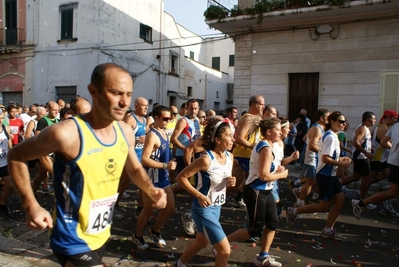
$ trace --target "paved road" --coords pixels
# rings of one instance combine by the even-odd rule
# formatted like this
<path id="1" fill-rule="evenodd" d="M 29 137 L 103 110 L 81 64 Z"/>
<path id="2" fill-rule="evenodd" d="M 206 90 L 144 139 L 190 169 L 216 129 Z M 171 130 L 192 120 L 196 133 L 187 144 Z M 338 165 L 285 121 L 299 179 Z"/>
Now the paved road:
<path id="1" fill-rule="evenodd" d="M 325 239 L 320 236 L 320 232 L 324 225 L 327 214 L 322 212 L 314 214 L 303 215 L 295 221 L 293 227 L 288 227 L 285 218 L 285 209 L 282 214 L 279 228 L 272 246 L 271 254 L 279 258 L 285 267 L 304 267 L 309 264 L 313 266 L 399 266 L 399 218 L 379 215 L 378 210 L 382 204 L 375 210 L 364 213 L 362 220 L 356 220 L 352 214 L 349 195 L 347 196 L 345 206 L 336 224 L 336 229 L 349 239 L 345 241 L 337 241 Z M 151 240 L 146 239 L 150 245 L 150 251 L 139 251 L 131 241 L 131 235 L 135 227 L 136 220 L 133 215 L 136 204 L 136 192 L 133 185 L 128 190 L 130 198 L 122 201 L 125 218 L 121 221 L 114 221 L 112 232 L 112 237 L 107 247 L 104 260 L 107 266 L 158 266 L 167 265 L 178 258 L 192 238 L 186 235 L 181 226 L 180 215 L 189 210 L 189 197 L 185 195 L 176 196 L 177 204 L 176 213 L 169 221 L 163 230 L 162 235 L 167 242 L 167 247 L 160 249 L 153 244 Z M 0 220 L 0 227 L 3 237 L 0 237 L 0 266 L 59 266 L 48 247 L 48 231 L 33 231 L 27 228 L 23 222 L 24 218 L 17 196 L 13 194 L 10 205 L 14 219 L 10 221 Z M 232 243 L 232 253 L 230 257 L 230 266 L 252 267 L 254 258 L 259 251 L 259 242 L 246 241 Z M 221 222 L 227 234 L 243 226 L 245 222 L 245 211 L 234 207 L 229 203 L 222 208 Z M 214 266 L 214 261 L 210 245 L 191 260 L 190 266 Z M 282 203 L 285 208 L 293 204 L 294 198 L 289 191 L 287 182 L 281 182 Z M 50 210 L 52 202 L 52 195 L 38 195 L 39 201 Z M 290 173 L 291 178 L 299 173 L 293 169 Z M 380 190 L 380 184 L 372 186 L 372 190 Z M 152 226 L 150 221 L 148 227 Z"/>

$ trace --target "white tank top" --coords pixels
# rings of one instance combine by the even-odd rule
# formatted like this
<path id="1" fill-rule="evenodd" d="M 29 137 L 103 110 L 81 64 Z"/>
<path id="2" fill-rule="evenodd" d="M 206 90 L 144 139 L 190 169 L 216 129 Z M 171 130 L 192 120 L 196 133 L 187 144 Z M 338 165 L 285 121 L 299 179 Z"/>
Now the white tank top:
<path id="1" fill-rule="evenodd" d="M 1 132 L 0 135 L 0 167 L 3 167 L 7 165 L 7 157 L 9 149 L 8 144 L 8 140 L 9 140 L 6 135 L 4 129 L 4 127 L 0 127 Z"/>

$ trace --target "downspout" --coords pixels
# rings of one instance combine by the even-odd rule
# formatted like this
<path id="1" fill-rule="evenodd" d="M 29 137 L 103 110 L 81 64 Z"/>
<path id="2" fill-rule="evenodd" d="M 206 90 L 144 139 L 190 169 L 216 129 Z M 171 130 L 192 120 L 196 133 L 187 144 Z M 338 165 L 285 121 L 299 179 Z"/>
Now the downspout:
<path id="1" fill-rule="evenodd" d="M 163 101 L 161 101 L 161 94 L 163 97 L 163 85 L 162 72 L 163 74 L 162 67 L 162 37 L 163 11 L 163 4 L 164 0 L 161 0 L 160 3 L 160 19 L 159 38 L 159 54 L 160 56 L 158 60 L 159 64 L 159 76 L 158 74 L 159 83 L 158 81 L 159 86 L 156 97 L 156 102 L 161 103 L 163 103 Z"/>

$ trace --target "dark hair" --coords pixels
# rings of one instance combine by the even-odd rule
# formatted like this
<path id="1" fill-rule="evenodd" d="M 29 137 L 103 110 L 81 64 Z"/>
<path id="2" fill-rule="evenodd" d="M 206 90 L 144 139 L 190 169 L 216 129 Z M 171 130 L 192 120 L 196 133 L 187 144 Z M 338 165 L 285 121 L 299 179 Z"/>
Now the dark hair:
<path id="1" fill-rule="evenodd" d="M 183 102 L 181 105 L 180 109 L 184 108 L 184 110 L 187 106 L 187 102 Z"/>
<path id="2" fill-rule="evenodd" d="M 333 112 L 329 115 L 327 119 L 328 121 L 326 125 L 325 126 L 325 131 L 327 131 L 331 129 L 331 122 L 333 121 L 337 121 L 339 116 L 345 116 L 339 111 L 335 111 Z"/>
<path id="3" fill-rule="evenodd" d="M 306 116 L 303 114 L 299 114 L 295 117 L 298 118 L 302 119 L 301 120 L 301 122 L 306 121 Z"/>
<path id="4" fill-rule="evenodd" d="M 152 116 L 155 117 L 155 116 L 160 117 L 162 116 L 162 112 L 166 112 L 164 111 L 170 112 L 170 109 L 167 107 L 162 105 L 158 105 L 153 109 L 152 114 Z"/>
<path id="5" fill-rule="evenodd" d="M 263 115 L 265 112 L 269 112 L 272 111 L 273 107 L 277 112 L 277 110 L 273 105 L 269 104 L 265 106 L 263 111 Z"/>
<path id="6" fill-rule="evenodd" d="M 107 70 L 111 68 L 116 68 L 130 75 L 129 71 L 126 69 L 116 64 L 112 63 L 104 63 L 96 66 L 93 71 L 91 77 L 91 84 L 98 90 L 102 89 L 103 84 L 104 85 L 106 77 L 105 76 Z"/>
<path id="7" fill-rule="evenodd" d="M 203 133 L 202 138 L 202 145 L 206 150 L 210 150 L 214 148 L 215 146 L 215 139 L 216 137 L 220 138 L 220 137 L 225 130 L 226 128 L 230 128 L 229 124 L 225 122 L 223 122 L 219 116 L 214 116 L 210 118 L 209 118 L 206 126 Z M 215 129 L 216 125 L 220 122 L 222 123 Z"/>
<path id="8" fill-rule="evenodd" d="M 15 104 L 9 104 L 7 107 L 7 111 L 10 112 L 12 108 L 13 109 L 18 109 L 17 105 Z"/>
<path id="9" fill-rule="evenodd" d="M 197 99 L 189 99 L 187 102 L 187 107 L 190 106 L 191 103 L 199 103 Z"/>
<path id="10" fill-rule="evenodd" d="M 65 107 L 61 109 L 60 112 L 60 118 L 62 118 L 66 115 L 64 114 L 69 114 L 73 116 L 74 114 L 73 110 L 70 108 L 65 108 Z"/>
<path id="11" fill-rule="evenodd" d="M 237 109 L 236 107 L 229 107 L 225 109 L 227 110 L 225 111 L 229 112 L 233 112 L 234 109 L 238 110 Z"/>
<path id="12" fill-rule="evenodd" d="M 316 121 L 319 121 L 321 117 L 323 117 L 328 113 L 330 112 L 326 109 L 322 108 L 322 109 L 317 110 L 315 116 Z"/>
<path id="13" fill-rule="evenodd" d="M 367 111 L 363 113 L 362 118 L 362 122 L 364 122 L 368 119 L 373 118 L 371 117 L 376 115 L 374 113 L 370 111 Z"/>
<path id="14" fill-rule="evenodd" d="M 259 124 L 260 131 L 261 135 L 266 136 L 267 129 L 268 130 L 273 129 L 279 123 L 281 123 L 280 119 L 279 119 L 275 117 L 271 117 L 260 121 Z"/>

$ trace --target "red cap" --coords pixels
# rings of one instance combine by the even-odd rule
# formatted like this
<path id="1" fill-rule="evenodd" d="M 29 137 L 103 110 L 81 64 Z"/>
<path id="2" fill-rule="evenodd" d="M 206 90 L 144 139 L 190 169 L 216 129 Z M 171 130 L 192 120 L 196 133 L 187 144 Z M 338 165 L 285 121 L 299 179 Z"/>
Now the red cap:
<path id="1" fill-rule="evenodd" d="M 385 110 L 383 115 L 380 120 L 380 124 L 382 121 L 383 120 L 388 117 L 398 117 L 398 113 L 394 110 Z"/>

